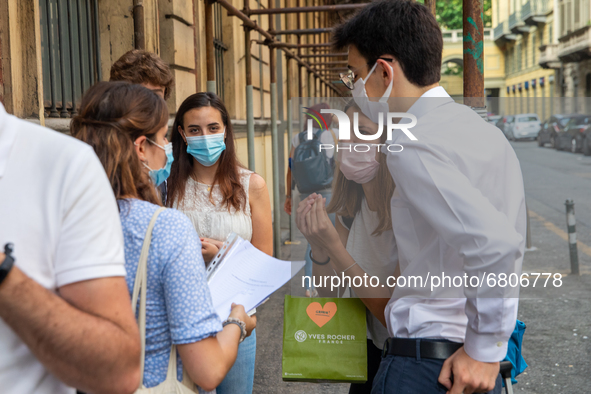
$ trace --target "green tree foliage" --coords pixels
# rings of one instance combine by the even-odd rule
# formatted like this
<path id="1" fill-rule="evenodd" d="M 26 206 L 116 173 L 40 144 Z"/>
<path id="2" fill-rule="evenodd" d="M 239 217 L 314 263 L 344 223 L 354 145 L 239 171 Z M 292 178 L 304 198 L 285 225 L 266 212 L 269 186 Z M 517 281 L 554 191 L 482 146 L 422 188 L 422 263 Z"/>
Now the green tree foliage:
<path id="1" fill-rule="evenodd" d="M 455 29 L 462 29 L 463 25 L 462 20 L 462 8 L 463 0 L 436 0 L 436 18 L 442 29 L 452 30 Z M 484 27 L 491 27 L 492 23 L 492 19 L 491 0 L 484 0 L 484 7 L 483 19 Z M 418 0 L 419 3 L 424 3 L 424 0 Z"/>

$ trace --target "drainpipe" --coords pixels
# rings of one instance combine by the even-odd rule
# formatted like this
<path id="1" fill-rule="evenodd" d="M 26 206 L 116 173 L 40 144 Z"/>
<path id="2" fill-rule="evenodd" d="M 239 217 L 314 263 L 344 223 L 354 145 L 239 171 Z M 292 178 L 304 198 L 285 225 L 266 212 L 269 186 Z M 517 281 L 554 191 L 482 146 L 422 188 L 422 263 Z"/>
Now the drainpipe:
<path id="1" fill-rule="evenodd" d="M 248 166 L 251 171 L 255 171 L 254 142 L 255 137 L 254 120 L 253 95 L 252 72 L 251 38 L 250 37 L 251 29 L 245 25 L 245 60 L 246 82 L 246 94 L 247 142 L 248 162 Z M 249 0 L 244 0 L 244 6 L 245 10 L 249 10 Z M 261 96 L 263 93 L 261 88 L 261 90 Z"/>
<path id="2" fill-rule="evenodd" d="M 145 50 L 145 36 L 144 15 L 144 11 L 143 0 L 134 0 L 133 3 L 134 32 L 135 49 Z"/>
<path id="3" fill-rule="evenodd" d="M 272 148 L 273 189 L 273 233 L 274 253 L 275 257 L 281 257 L 281 241 L 280 220 L 281 210 L 280 212 L 281 200 L 279 190 L 279 162 L 278 157 L 279 153 L 278 140 L 277 117 L 277 89 L 276 78 L 277 74 L 276 65 L 276 50 L 272 45 L 268 48 L 270 52 L 269 59 L 271 102 L 271 126 Z M 269 15 L 269 29 L 273 31 L 274 25 L 273 15 Z M 269 8 L 271 8 L 271 0 L 269 0 Z"/>
<path id="4" fill-rule="evenodd" d="M 216 90 L 215 73 L 215 58 L 214 37 L 213 14 L 213 4 L 214 0 L 205 0 L 205 30 L 206 52 L 206 61 L 207 83 L 206 87 L 207 91 L 217 94 Z"/>

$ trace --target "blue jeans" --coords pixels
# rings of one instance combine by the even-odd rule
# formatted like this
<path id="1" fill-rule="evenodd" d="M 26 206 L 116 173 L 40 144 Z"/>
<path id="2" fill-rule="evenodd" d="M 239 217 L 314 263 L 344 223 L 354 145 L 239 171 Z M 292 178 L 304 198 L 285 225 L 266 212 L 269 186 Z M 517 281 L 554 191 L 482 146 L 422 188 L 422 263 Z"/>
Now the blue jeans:
<path id="1" fill-rule="evenodd" d="M 438 382 L 439 375 L 442 367 L 445 360 L 425 359 L 387 355 L 381 362 L 373 383 L 372 394 L 411 394 L 424 393 L 435 394 L 439 393 L 444 394 L 448 391 L 445 387 Z M 499 373 L 496 383 L 495 388 L 486 394 L 501 394 L 502 390 L 501 381 L 501 376 Z"/>
<path id="2" fill-rule="evenodd" d="M 239 346 L 238 351 L 237 358 L 234 364 L 220 385 L 216 389 L 216 394 L 251 394 L 253 390 L 253 385 L 255 368 L 256 348 L 256 330 L 253 330 L 250 336 L 246 338 Z"/>
<path id="3" fill-rule="evenodd" d="M 308 243 L 305 255 L 305 275 L 312 278 L 313 272 L 313 263 L 310 257 L 311 246 Z M 326 199 L 325 205 L 328 206 L 332 196 L 332 189 L 327 189 L 322 191 L 316 192 Z M 305 283 L 307 291 L 308 290 L 314 289 L 313 284 L 306 281 Z M 335 222 L 335 213 L 331 213 L 329 216 L 334 226 Z M 303 200 L 313 193 L 309 193 L 307 194 L 302 194 L 299 200 Z"/>

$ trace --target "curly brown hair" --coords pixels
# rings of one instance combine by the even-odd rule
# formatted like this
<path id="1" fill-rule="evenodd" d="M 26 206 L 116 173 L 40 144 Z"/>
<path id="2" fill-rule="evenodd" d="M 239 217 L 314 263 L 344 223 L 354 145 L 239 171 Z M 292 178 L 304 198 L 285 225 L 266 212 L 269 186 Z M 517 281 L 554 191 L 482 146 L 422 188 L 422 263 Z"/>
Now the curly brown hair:
<path id="1" fill-rule="evenodd" d="M 147 51 L 134 49 L 127 52 L 116 61 L 112 66 L 110 72 L 110 81 L 126 81 L 135 84 L 150 83 L 154 85 L 165 87 L 164 95 L 165 101 L 170 97 L 171 89 L 174 83 L 174 77 L 167 63 L 155 54 Z"/>

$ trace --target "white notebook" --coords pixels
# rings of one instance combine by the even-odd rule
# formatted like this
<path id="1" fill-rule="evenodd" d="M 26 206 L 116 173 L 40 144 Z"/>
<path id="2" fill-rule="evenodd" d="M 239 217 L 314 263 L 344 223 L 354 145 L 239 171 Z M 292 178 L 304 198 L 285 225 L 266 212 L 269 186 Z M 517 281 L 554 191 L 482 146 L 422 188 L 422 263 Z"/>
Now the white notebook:
<path id="1" fill-rule="evenodd" d="M 232 303 L 243 305 L 246 311 L 251 311 L 268 299 L 269 296 L 281 287 L 295 275 L 305 265 L 305 261 L 299 261 L 295 262 L 280 260 L 270 256 L 257 249 L 253 245 L 236 234 L 231 233 L 222 247 L 207 269 L 207 278 L 212 298 L 214 308 L 222 321 L 229 317 Z"/>

